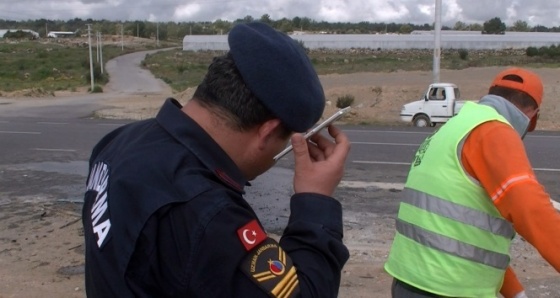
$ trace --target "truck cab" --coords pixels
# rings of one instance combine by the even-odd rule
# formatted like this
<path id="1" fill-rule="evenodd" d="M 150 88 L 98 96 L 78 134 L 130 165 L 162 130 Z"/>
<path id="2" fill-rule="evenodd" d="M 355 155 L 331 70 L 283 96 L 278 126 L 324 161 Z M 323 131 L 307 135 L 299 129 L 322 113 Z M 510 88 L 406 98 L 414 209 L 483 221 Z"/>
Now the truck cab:
<path id="1" fill-rule="evenodd" d="M 449 83 L 435 83 L 430 85 L 421 99 L 404 105 L 401 110 L 400 117 L 402 121 L 412 123 L 414 126 L 419 127 L 434 126 L 439 123 L 445 123 L 452 117 L 457 114 L 460 109 L 464 104 L 464 101 L 460 101 L 460 94 L 459 89 L 455 84 Z"/>

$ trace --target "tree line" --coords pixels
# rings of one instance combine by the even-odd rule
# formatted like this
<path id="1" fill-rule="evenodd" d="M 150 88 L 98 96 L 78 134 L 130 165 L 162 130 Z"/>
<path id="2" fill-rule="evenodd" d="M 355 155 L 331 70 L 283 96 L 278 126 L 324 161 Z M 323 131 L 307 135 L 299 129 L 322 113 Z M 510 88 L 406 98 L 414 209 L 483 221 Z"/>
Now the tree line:
<path id="1" fill-rule="evenodd" d="M 433 24 L 390 23 L 380 22 L 333 22 L 317 21 L 307 17 L 284 18 L 277 20 L 272 20 L 267 13 L 257 19 L 249 16 L 233 21 L 221 20 L 201 22 L 161 22 L 137 21 L 120 21 L 84 19 L 78 18 L 67 20 L 52 20 L 44 19 L 17 21 L 0 19 L 0 29 L 10 29 L 14 31 L 18 29 L 26 29 L 38 32 L 40 37 L 45 37 L 49 31 L 56 31 L 87 32 L 87 25 L 91 24 L 92 32 L 100 32 L 105 35 L 120 35 L 135 36 L 145 38 L 156 38 L 160 40 L 179 41 L 186 35 L 207 35 L 226 34 L 235 24 L 253 21 L 260 21 L 266 23 L 283 32 L 303 31 L 307 32 L 333 34 L 408 34 L 415 30 L 433 30 Z M 442 30 L 479 31 L 484 34 L 502 34 L 506 31 L 529 32 L 560 32 L 560 27 L 530 26 L 526 21 L 518 20 L 511 26 L 507 26 L 500 18 L 496 17 L 481 24 L 475 23 L 469 24 L 459 21 L 455 23 L 453 27 L 442 26 Z"/>

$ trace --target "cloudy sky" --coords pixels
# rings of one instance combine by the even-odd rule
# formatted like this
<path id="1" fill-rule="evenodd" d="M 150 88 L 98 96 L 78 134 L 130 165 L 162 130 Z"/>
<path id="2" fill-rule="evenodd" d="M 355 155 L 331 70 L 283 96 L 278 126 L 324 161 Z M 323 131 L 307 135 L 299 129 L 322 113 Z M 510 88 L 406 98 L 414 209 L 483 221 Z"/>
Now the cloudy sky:
<path id="1" fill-rule="evenodd" d="M 435 0 L 308 0 L 304 1 L 288 0 L 18 0 L 12 1 L 0 0 L 0 19 L 19 20 L 37 19 L 66 20 L 74 18 L 120 20 L 172 21 L 178 22 L 193 21 L 214 21 L 218 19 L 233 21 L 249 15 L 256 19 L 260 18 L 263 14 L 267 14 L 274 20 L 297 17 L 307 17 L 317 21 L 338 22 L 387 22 L 420 24 L 433 23 Z M 466 23 L 482 23 L 497 16 L 507 25 L 511 25 L 518 20 L 526 21 L 530 26 L 541 25 L 548 27 L 560 26 L 560 1 L 556 0 L 442 0 L 442 21 L 444 25 L 452 26 L 458 21 Z"/>

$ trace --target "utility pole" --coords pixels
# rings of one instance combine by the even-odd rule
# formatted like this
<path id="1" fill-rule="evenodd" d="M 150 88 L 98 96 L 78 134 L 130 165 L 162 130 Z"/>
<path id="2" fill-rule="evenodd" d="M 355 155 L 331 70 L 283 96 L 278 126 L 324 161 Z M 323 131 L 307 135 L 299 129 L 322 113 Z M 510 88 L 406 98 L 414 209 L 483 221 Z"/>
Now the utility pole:
<path id="1" fill-rule="evenodd" d="M 99 63 L 100 59 L 100 32 L 98 31 L 96 31 L 96 49 L 97 63 Z"/>
<path id="2" fill-rule="evenodd" d="M 159 47 L 159 22 L 155 23 L 157 24 L 156 27 L 156 46 Z"/>
<path id="3" fill-rule="evenodd" d="M 105 73 L 104 72 L 103 63 L 103 53 L 102 49 L 103 43 L 102 33 L 100 31 L 99 35 L 100 45 L 100 64 L 101 74 Z"/>
<path id="4" fill-rule="evenodd" d="M 441 47 L 441 10 L 442 0 L 435 0 L 435 16 L 434 31 L 434 35 L 435 41 L 434 39 L 433 73 L 433 83 L 438 83 L 440 80 L 440 69 Z"/>
<path id="5" fill-rule="evenodd" d="M 94 74 L 92 56 L 91 37 L 91 24 L 87 24 L 88 28 L 88 38 L 89 52 L 90 70 L 91 86 L 91 90 L 89 91 L 93 92 L 94 86 Z"/>
<path id="6" fill-rule="evenodd" d="M 122 22 L 121 24 L 121 51 L 124 51 L 123 35 L 123 31 L 124 31 Z"/>

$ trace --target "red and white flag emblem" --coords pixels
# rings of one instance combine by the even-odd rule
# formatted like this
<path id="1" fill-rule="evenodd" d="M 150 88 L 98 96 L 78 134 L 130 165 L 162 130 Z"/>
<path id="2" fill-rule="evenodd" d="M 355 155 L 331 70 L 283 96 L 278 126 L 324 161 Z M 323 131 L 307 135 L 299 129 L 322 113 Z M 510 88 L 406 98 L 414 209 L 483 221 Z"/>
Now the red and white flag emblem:
<path id="1" fill-rule="evenodd" d="M 267 238 L 266 233 L 262 229 L 256 219 L 254 219 L 237 230 L 238 237 L 244 246 L 247 251 L 249 251 Z"/>

